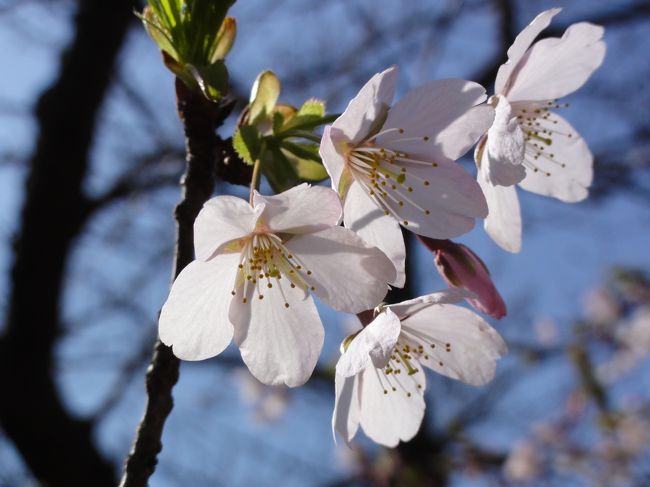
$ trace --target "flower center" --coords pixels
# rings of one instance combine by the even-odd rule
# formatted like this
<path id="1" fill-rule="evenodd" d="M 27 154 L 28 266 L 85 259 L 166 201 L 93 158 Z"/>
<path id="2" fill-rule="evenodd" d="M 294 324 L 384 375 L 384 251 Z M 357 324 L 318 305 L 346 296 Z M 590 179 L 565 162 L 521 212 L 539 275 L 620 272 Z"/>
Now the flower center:
<path id="1" fill-rule="evenodd" d="M 419 381 L 420 376 L 424 380 L 417 357 L 413 352 L 412 347 L 400 339 L 395 346 L 390 356 L 388 364 L 382 369 L 375 369 L 380 383 L 383 388 L 384 395 L 395 392 L 403 393 L 408 397 L 412 397 L 413 384 L 416 391 L 421 393 L 422 389 L 422 385 Z"/>
<path id="2" fill-rule="evenodd" d="M 363 142 L 359 145 L 350 149 L 347 155 L 347 161 L 348 167 L 353 177 L 377 205 L 383 210 L 386 215 L 391 215 L 406 227 L 410 222 L 408 217 L 404 216 L 407 209 L 411 211 L 415 209 L 418 213 L 428 216 L 432 212 L 419 204 L 416 200 L 423 201 L 417 195 L 431 185 L 430 181 L 418 175 L 417 167 L 437 168 L 439 163 L 419 160 L 404 152 L 380 146 L 376 143 L 376 137 L 394 134 L 398 136 L 390 139 L 390 143 L 416 142 L 414 141 L 426 142 L 430 140 L 429 136 L 408 137 L 402 128 L 393 128 L 382 131 Z"/>
<path id="3" fill-rule="evenodd" d="M 570 139 L 574 137 L 574 133 L 557 130 L 558 120 L 550 110 L 552 108 L 558 109 L 568 107 L 568 104 L 559 105 L 556 100 L 545 100 L 541 101 L 513 102 L 512 107 L 525 138 L 525 155 L 524 166 L 536 173 L 539 172 L 550 177 L 555 169 L 562 169 L 566 167 L 565 163 L 557 160 L 552 148 L 554 140 L 561 138 L 566 138 Z"/>
<path id="4" fill-rule="evenodd" d="M 260 233 L 256 232 L 244 240 L 235 284 L 231 293 L 234 297 L 241 291 L 243 303 L 247 303 L 250 294 L 256 295 L 259 300 L 264 299 L 264 292 L 271 290 L 276 286 L 283 295 L 285 308 L 290 308 L 289 304 L 280 285 L 280 281 L 283 277 L 289 281 L 290 288 L 298 287 L 306 292 L 309 290 L 314 291 L 315 287 L 310 285 L 306 282 L 307 276 L 312 276 L 312 271 L 306 268 L 298 257 L 289 252 L 280 238 L 272 233 Z"/>

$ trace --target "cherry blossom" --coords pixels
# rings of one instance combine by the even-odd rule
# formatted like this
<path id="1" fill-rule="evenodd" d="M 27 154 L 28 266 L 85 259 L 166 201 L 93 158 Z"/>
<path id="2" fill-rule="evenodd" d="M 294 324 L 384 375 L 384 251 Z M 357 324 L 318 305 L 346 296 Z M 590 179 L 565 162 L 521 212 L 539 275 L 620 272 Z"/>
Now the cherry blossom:
<path id="1" fill-rule="evenodd" d="M 408 93 L 391 108 L 398 72 L 395 66 L 373 76 L 349 104 L 345 111 L 332 125 L 325 128 L 319 152 L 332 180 L 332 185 L 344 201 L 344 225 L 355 231 L 367 242 L 383 250 L 395 264 L 397 276 L 392 285 L 403 286 L 405 277 L 404 272 L 405 249 L 400 225 L 418 234 L 435 238 L 450 238 L 467 232 L 473 227 L 475 218 L 484 218 L 487 214 L 487 206 L 479 186 L 459 165 L 452 163 L 472 147 L 493 121 L 493 108 L 481 104 L 486 99 L 485 90 L 478 84 L 458 79 L 432 81 Z"/>
<path id="2" fill-rule="evenodd" d="M 220 354 L 233 339 L 240 349 L 243 360 L 255 377 L 266 384 L 300 385 L 310 377 L 323 344 L 323 328 L 310 292 L 335 309 L 355 313 L 376 306 L 388 291 L 387 282 L 395 278 L 395 269 L 382 251 L 368 245 L 352 231 L 339 226 L 342 209 L 338 195 L 331 189 L 303 184 L 275 196 L 264 196 L 254 192 L 252 205 L 242 199 L 230 196 L 218 196 L 208 201 L 199 214 L 194 226 L 196 258 L 178 276 L 162 309 L 159 324 L 160 339 L 182 360 L 200 360 Z"/>
<path id="3" fill-rule="evenodd" d="M 474 385 L 484 384 L 493 378 L 497 361 L 506 351 L 506 345 L 496 331 L 474 312 L 452 304 L 468 296 L 464 290 L 446 290 L 393 305 L 379 306 L 374 320 L 358 333 L 347 338 L 342 345 L 342 354 L 336 367 L 335 386 L 336 401 L 332 421 L 333 431 L 338 433 L 349 443 L 356 434 L 359 424 L 372 440 L 386 446 L 395 446 L 400 441 L 408 441 L 418 432 L 425 410 L 424 393 L 426 384 L 422 366 L 427 367 L 443 375 Z"/>
<path id="4" fill-rule="evenodd" d="M 488 102 L 497 108 L 494 123 L 478 145 L 475 154 L 478 167 L 478 181 L 486 197 L 490 211 L 484 225 L 487 232 L 498 245 L 510 252 L 520 251 L 522 225 L 518 198 L 514 183 L 526 190 L 566 202 L 577 202 L 587 197 L 593 174 L 593 157 L 585 141 L 565 119 L 552 110 L 563 107 L 557 100 L 579 89 L 603 61 L 606 48 L 602 39 L 604 28 L 584 22 L 571 25 L 561 38 L 552 37 L 533 42 L 540 32 L 550 24 L 551 20 L 562 9 L 556 8 L 541 12 L 517 37 L 508 51 L 508 61 L 499 68 L 495 84 L 495 94 Z"/>

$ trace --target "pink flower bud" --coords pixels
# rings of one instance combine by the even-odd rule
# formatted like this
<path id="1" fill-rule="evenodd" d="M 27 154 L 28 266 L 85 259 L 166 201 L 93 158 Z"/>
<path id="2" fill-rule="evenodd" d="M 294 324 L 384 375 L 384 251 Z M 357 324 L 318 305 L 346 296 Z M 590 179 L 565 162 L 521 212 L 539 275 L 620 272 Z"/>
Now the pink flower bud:
<path id="1" fill-rule="evenodd" d="M 434 254 L 436 267 L 438 271 L 450 287 L 461 288 L 473 292 L 477 297 L 466 300 L 474 308 L 495 318 L 499 319 L 506 315 L 506 305 L 491 279 L 488 269 L 477 255 L 464 245 L 455 243 L 449 240 L 438 240 L 420 236 L 420 239 L 430 251 Z"/>

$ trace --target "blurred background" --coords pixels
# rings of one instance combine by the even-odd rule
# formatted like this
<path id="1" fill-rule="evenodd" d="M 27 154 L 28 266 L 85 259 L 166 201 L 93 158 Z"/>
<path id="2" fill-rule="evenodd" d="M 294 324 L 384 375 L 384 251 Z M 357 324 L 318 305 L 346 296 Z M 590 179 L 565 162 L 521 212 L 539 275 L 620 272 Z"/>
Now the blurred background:
<path id="1" fill-rule="evenodd" d="M 359 325 L 355 318 L 320 307 L 327 340 L 315 376 L 299 390 L 264 387 L 249 375 L 233 346 L 216 359 L 182 365 L 173 409 L 163 437 L 164 448 L 150 486 L 493 486 L 525 485 L 650 486 L 650 157 L 650 3 L 646 0 L 539 1 L 535 0 L 328 0 L 239 0 L 230 12 L 238 21 L 238 37 L 227 63 L 238 108 L 220 132 L 228 138 L 258 72 L 272 68 L 282 81 L 281 101 L 296 105 L 313 96 L 327 101 L 329 112 L 339 112 L 371 75 L 395 63 L 401 67 L 398 95 L 433 78 L 460 77 L 482 83 L 491 92 L 494 75 L 515 35 L 539 12 L 556 5 L 565 8 L 544 35 L 560 36 L 570 23 L 587 20 L 605 26 L 608 51 L 604 64 L 561 112 L 590 144 L 595 156 L 595 181 L 589 200 L 572 206 L 520 191 L 525 228 L 522 253 L 508 255 L 489 240 L 480 226 L 460 239 L 484 259 L 508 306 L 508 316 L 493 324 L 510 345 L 493 383 L 477 389 L 431 374 L 427 386 L 427 416 L 416 439 L 393 450 L 376 447 L 360 433 L 351 448 L 333 443 L 330 424 L 334 400 L 332 374 L 341 339 Z M 0 487 L 47 486 L 47 478 L 36 479 L 30 466 L 64 470 L 96 465 L 97 476 L 118 478 L 145 403 L 144 376 L 156 335 L 156 317 L 169 289 L 174 235 L 173 208 L 179 199 L 179 178 L 184 168 L 184 137 L 175 109 L 173 76 L 163 66 L 156 48 L 132 12 L 143 7 L 136 0 L 0 0 L 0 309 Z M 410 245 L 408 294 L 417 295 L 444 288 L 428 250 L 414 240 Z M 75 202 L 70 213 L 49 216 L 38 210 L 63 197 Z M 216 193 L 244 195 L 248 189 L 219 182 Z M 74 452 L 78 465 L 56 464 L 59 450 Z"/>

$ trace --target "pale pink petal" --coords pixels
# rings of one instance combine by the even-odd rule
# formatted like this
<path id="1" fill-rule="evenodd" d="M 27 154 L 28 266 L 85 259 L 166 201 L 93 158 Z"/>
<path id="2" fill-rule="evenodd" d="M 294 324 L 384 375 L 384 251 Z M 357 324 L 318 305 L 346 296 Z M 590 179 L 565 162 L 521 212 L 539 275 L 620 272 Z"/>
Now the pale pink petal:
<path id="1" fill-rule="evenodd" d="M 343 114 L 333 123 L 333 127 L 341 131 L 351 144 L 357 144 L 373 132 L 380 128 L 394 95 L 397 79 L 398 70 L 396 66 L 392 66 L 384 71 L 373 76 L 350 102 Z"/>
<path id="2" fill-rule="evenodd" d="M 446 162 L 435 166 L 410 163 L 400 163 L 405 180 L 396 190 L 391 190 L 389 184 L 384 188 L 390 196 L 384 199 L 394 214 L 398 216 L 401 224 L 414 233 L 434 238 L 450 238 L 466 233 L 474 227 L 474 218 L 484 218 L 488 211 L 485 199 L 478 184 L 460 165 L 452 162 Z"/>
<path id="3" fill-rule="evenodd" d="M 400 320 L 390 309 L 386 309 L 356 335 L 349 344 L 346 351 L 342 354 L 336 366 L 337 374 L 348 377 L 358 374 L 361 370 L 365 369 L 368 365 L 381 368 L 386 366 L 400 334 Z"/>
<path id="4" fill-rule="evenodd" d="M 495 121 L 488 131 L 487 142 L 482 163 L 487 179 L 494 185 L 510 186 L 519 182 L 524 179 L 526 172 L 524 165 L 525 150 L 524 135 L 507 99 L 498 95 L 497 100 Z"/>
<path id="5" fill-rule="evenodd" d="M 382 129 L 386 133 L 377 137 L 377 145 L 396 151 L 405 152 L 412 158 L 441 162 L 458 159 L 486 132 L 493 120 L 494 110 L 488 106 L 475 107 L 486 99 L 485 89 L 479 84 L 459 79 L 433 80 L 409 92 L 392 107 Z M 386 129 L 403 129 L 390 131 Z"/>
<path id="6" fill-rule="evenodd" d="M 348 444 L 356 434 L 359 424 L 360 407 L 359 400 L 358 377 L 344 377 L 335 373 L 335 404 L 332 419 L 332 428 L 335 441 L 337 431 Z"/>
<path id="7" fill-rule="evenodd" d="M 581 87 L 602 63 L 605 55 L 606 47 L 602 39 L 604 31 L 602 27 L 583 22 L 571 25 L 565 32 L 562 38 L 549 38 L 539 41 L 533 45 L 514 74 L 515 78 L 507 95 L 510 102 L 521 100 L 552 100 L 568 95 Z"/>
<path id="8" fill-rule="evenodd" d="M 350 186 L 344 205 L 344 226 L 355 232 L 367 243 L 380 249 L 392 262 L 395 268 L 395 277 L 389 283 L 397 287 L 402 287 L 405 282 L 405 264 L 406 252 L 403 235 L 398 222 L 391 216 L 387 216 L 366 193 L 360 184 L 353 182 Z"/>
<path id="9" fill-rule="evenodd" d="M 554 8 L 545 11 L 537 15 L 535 19 L 519 33 L 514 42 L 508 50 L 508 61 L 500 67 L 496 77 L 495 86 L 495 93 L 503 94 L 507 87 L 507 83 L 513 71 L 539 33 L 549 25 L 553 17 L 558 14 L 561 10 L 560 8 Z"/>
<path id="10" fill-rule="evenodd" d="M 477 177 L 487 201 L 489 209 L 489 213 L 484 222 L 484 227 L 489 236 L 501 247 L 505 250 L 515 253 L 519 252 L 521 248 L 521 242 L 522 226 L 519 202 L 517 195 L 515 186 L 495 186 L 488 181 L 483 170 L 479 169 Z"/>
<path id="11" fill-rule="evenodd" d="M 339 131 L 331 126 L 325 126 L 319 150 L 320 157 L 330 177 L 333 190 L 338 192 L 340 183 L 341 177 L 346 167 L 346 162 L 343 153 L 343 147 L 347 145 L 344 135 Z"/>
<path id="12" fill-rule="evenodd" d="M 230 196 L 218 196 L 207 201 L 199 213 L 194 224 L 194 242 L 196 258 L 200 260 L 209 260 L 220 247 L 227 243 L 250 234 L 254 228 L 262 208 L 253 209 L 249 203 L 241 198 Z"/>
<path id="13" fill-rule="evenodd" d="M 340 227 L 333 227 L 316 233 L 296 236 L 288 241 L 285 245 L 301 264 L 304 270 L 309 270 L 301 275 L 318 297 L 329 306 L 341 311 L 356 313 L 373 308 L 382 300 L 388 289 L 387 283 L 394 278 L 395 271 L 392 262 L 377 248 L 368 246 L 360 237 L 350 230 Z"/>
<path id="14" fill-rule="evenodd" d="M 537 171 L 528 167 L 526 178 L 519 184 L 523 189 L 546 196 L 551 196 L 566 202 L 577 202 L 586 198 L 593 178 L 593 155 L 584 140 L 566 120 L 552 111 L 546 123 L 550 124 L 552 133 L 548 136 L 551 143 L 547 145 L 542 154 L 536 159 L 529 158 L 529 164 L 534 165 Z"/>
<path id="15" fill-rule="evenodd" d="M 472 311 L 455 305 L 444 304 L 429 307 L 421 310 L 402 320 L 403 335 L 416 345 L 421 345 L 424 350 L 417 358 L 422 364 L 443 375 L 473 385 L 481 385 L 490 381 L 494 376 L 497 360 L 505 354 L 507 349 L 505 343 L 496 331 L 486 322 Z"/>
<path id="16" fill-rule="evenodd" d="M 425 404 L 422 394 L 425 386 L 423 373 L 416 374 L 421 377 L 421 389 L 417 389 L 417 384 L 411 375 L 391 375 L 391 384 L 381 370 L 370 367 L 362 372 L 359 377 L 360 399 L 361 406 L 360 415 L 360 423 L 366 435 L 377 443 L 390 447 L 394 447 L 401 441 L 408 441 L 413 438 L 419 429 L 424 416 Z"/>
<path id="17" fill-rule="evenodd" d="M 238 253 L 218 254 L 208 262 L 195 261 L 186 266 L 173 283 L 169 296 L 162 308 L 159 320 L 159 331 L 161 342 L 172 347 L 174 355 L 185 360 L 202 360 L 220 354 L 232 340 L 233 328 L 228 319 L 228 308 L 233 297 L 231 293 L 234 284 L 240 258 Z"/>
<path id="18" fill-rule="evenodd" d="M 464 289 L 452 288 L 432 293 L 409 300 L 394 304 L 388 306 L 401 320 L 425 308 L 438 304 L 453 304 L 468 298 L 474 298 L 475 294 Z"/>
<path id="19" fill-rule="evenodd" d="M 247 302 L 243 303 L 240 293 L 232 300 L 229 316 L 234 326 L 234 339 L 240 349 L 243 360 L 253 375 L 263 383 L 271 385 L 285 384 L 291 388 L 304 384 L 310 377 L 316 364 L 322 347 L 324 334 L 321 322 L 312 298 L 299 289 L 290 287 L 288 279 L 270 279 L 268 283 L 258 282 L 259 288 L 250 287 L 246 297 Z"/>
<path id="20" fill-rule="evenodd" d="M 296 234 L 313 232 L 339 224 L 342 214 L 341 203 L 337 193 L 328 188 L 317 186 L 312 186 L 304 183 L 274 196 L 263 196 L 257 192 L 255 192 L 253 201 L 255 205 L 264 204 L 264 210 L 261 216 L 261 220 L 273 233 L 292 233 Z"/>

